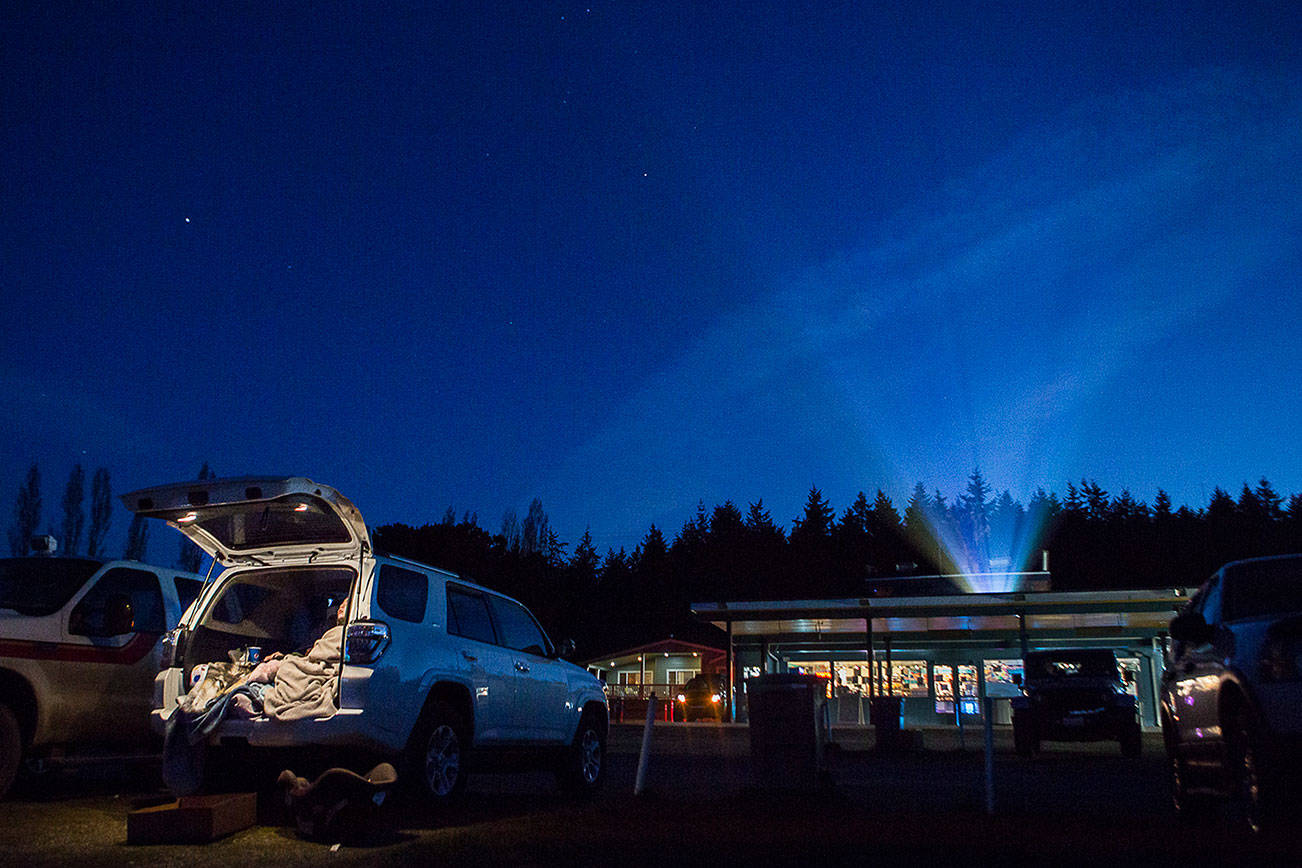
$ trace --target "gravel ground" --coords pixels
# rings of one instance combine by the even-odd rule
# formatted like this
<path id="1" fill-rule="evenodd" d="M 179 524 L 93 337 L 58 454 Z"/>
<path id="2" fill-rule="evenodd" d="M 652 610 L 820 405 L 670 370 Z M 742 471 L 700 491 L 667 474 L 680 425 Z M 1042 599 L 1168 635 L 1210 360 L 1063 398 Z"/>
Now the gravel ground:
<path id="1" fill-rule="evenodd" d="M 127 846 L 127 811 L 164 798 L 155 767 L 88 769 L 27 784 L 0 805 L 0 850 L 9 864 L 197 866 L 363 864 L 552 865 L 800 864 L 1108 864 L 1112 865 L 1299 864 L 1297 841 L 1254 842 L 1233 834 L 1219 817 L 1195 828 L 1180 824 L 1170 808 L 1159 739 L 1149 733 L 1144 758 L 1124 761 L 1112 745 L 1052 745 L 1032 761 L 1013 756 L 1007 733 L 996 733 L 994 814 L 987 814 L 980 736 L 969 732 L 960 751 L 956 732 L 939 730 L 924 732 L 921 748 L 892 756 L 874 754 L 865 730 L 838 730 L 829 760 L 831 786 L 808 791 L 762 792 L 753 785 L 746 727 L 680 724 L 655 726 L 645 794 L 632 795 L 643 728 L 631 725 L 613 726 L 606 784 L 596 800 L 580 805 L 561 799 L 549 774 L 473 775 L 463 803 L 439 817 L 414 804 L 393 803 L 367 844 L 334 847 L 301 839 L 276 813 L 273 799 L 262 799 L 259 824 L 209 845 Z"/>

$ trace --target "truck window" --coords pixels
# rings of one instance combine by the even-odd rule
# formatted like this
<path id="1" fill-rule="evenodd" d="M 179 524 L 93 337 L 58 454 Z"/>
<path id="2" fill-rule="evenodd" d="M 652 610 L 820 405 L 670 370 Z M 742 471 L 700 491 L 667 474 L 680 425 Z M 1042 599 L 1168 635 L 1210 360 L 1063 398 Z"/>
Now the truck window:
<path id="1" fill-rule="evenodd" d="M 35 617 L 48 616 L 61 609 L 95 572 L 102 566 L 102 562 L 87 559 L 71 558 L 28 557 L 0 559 L 0 609 L 7 609 L 23 615 Z"/>
<path id="2" fill-rule="evenodd" d="M 164 632 L 166 628 L 161 592 L 156 575 L 150 571 L 121 567 L 106 571 L 73 609 L 69 620 L 71 632 L 81 632 L 76 628 L 78 624 L 98 623 L 115 598 L 126 597 L 130 602 L 133 618 L 131 628 L 132 632 Z"/>

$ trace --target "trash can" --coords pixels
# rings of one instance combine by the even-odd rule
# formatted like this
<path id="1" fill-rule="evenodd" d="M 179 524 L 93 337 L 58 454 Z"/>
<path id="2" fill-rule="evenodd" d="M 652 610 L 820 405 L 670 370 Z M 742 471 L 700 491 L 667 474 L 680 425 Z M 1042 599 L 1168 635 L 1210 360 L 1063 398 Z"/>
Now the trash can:
<path id="1" fill-rule="evenodd" d="M 749 724 L 753 780 L 760 789 L 815 789 L 825 781 L 825 750 L 828 738 L 826 679 L 814 675 L 787 674 L 765 674 L 747 681 Z"/>
<path id="2" fill-rule="evenodd" d="M 901 720 L 902 698 L 895 696 L 875 696 L 870 701 L 870 709 L 869 720 L 874 728 L 876 750 L 887 751 L 897 750 L 904 746 L 901 731 Z"/>

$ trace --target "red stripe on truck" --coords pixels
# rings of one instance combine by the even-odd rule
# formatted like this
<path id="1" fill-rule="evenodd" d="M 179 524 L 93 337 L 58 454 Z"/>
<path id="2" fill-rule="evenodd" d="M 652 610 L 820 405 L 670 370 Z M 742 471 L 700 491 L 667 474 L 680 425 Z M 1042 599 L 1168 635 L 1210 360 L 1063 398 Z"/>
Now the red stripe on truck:
<path id="1" fill-rule="evenodd" d="M 122 646 L 101 646 L 66 643 L 58 643 L 24 640 L 0 640 L 0 658 L 7 658 L 129 665 L 137 663 L 150 653 L 161 634 L 150 632 L 139 632 L 131 640 Z"/>

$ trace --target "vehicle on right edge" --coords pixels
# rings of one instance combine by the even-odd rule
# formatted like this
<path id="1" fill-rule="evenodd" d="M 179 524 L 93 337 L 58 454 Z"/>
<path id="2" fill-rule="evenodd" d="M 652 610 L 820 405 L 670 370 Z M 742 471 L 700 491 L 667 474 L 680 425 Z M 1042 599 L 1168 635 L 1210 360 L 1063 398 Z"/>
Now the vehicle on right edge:
<path id="1" fill-rule="evenodd" d="M 1176 810 L 1185 817 L 1198 814 L 1217 801 L 1227 800 L 1247 829 L 1257 833 L 1278 826 L 1288 803 L 1296 804 L 1302 741 L 1302 553 L 1230 562 L 1217 570 L 1169 625 L 1171 645 L 1162 684 L 1161 717 Z"/>

